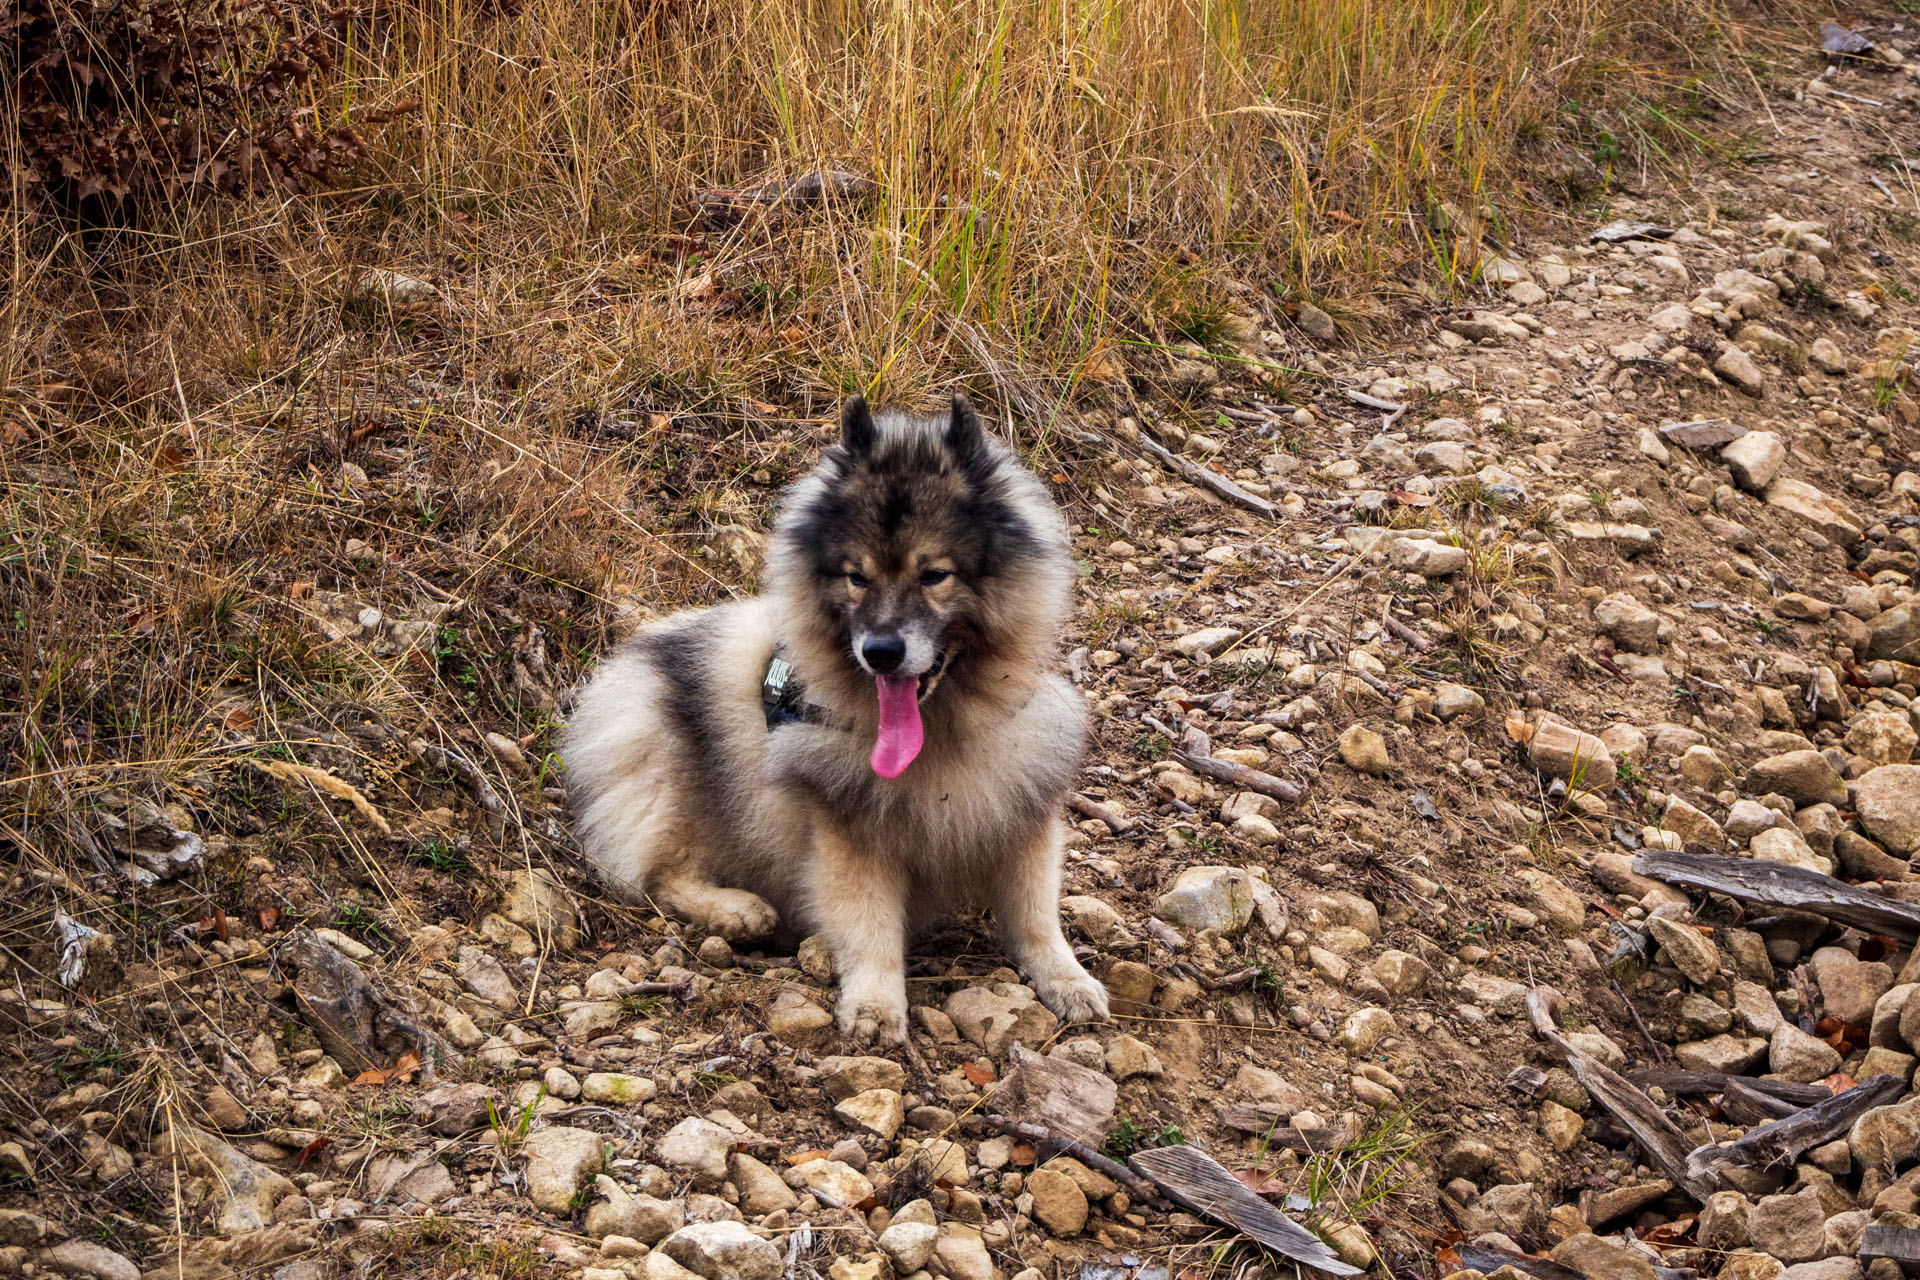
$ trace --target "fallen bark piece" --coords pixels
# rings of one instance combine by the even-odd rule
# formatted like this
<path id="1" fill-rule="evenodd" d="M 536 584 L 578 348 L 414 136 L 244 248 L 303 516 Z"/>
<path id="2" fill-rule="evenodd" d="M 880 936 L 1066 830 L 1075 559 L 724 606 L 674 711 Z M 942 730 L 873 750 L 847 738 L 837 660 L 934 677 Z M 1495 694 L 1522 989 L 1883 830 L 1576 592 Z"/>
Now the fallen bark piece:
<path id="1" fill-rule="evenodd" d="M 1730 1086 L 1737 1085 L 1799 1107 L 1811 1106 L 1833 1096 L 1824 1086 L 1714 1072 L 1689 1071 L 1677 1068 L 1654 1068 L 1628 1071 L 1626 1078 L 1643 1089 L 1657 1087 L 1676 1095 L 1707 1095 L 1721 1092 Z"/>
<path id="2" fill-rule="evenodd" d="M 1464 1267 L 1490 1275 L 1503 1267 L 1509 1266 L 1538 1280 L 1585 1280 L 1584 1274 L 1576 1269 L 1548 1258 L 1538 1257 L 1492 1246 L 1468 1243 L 1461 1243 L 1454 1247 Z"/>
<path id="3" fill-rule="evenodd" d="M 1673 1181 L 1695 1199 L 1702 1202 L 1718 1187 L 1717 1180 L 1696 1176 L 1687 1167 L 1692 1145 L 1678 1128 L 1639 1088 L 1559 1034 L 1554 1015 L 1565 998 L 1550 988 L 1536 987 L 1527 995 L 1527 1006 L 1535 1031 L 1562 1051 L 1581 1086 L 1623 1127 Z"/>
<path id="4" fill-rule="evenodd" d="M 829 200 L 854 202 L 869 199 L 879 190 L 877 184 L 869 177 L 838 170 L 812 171 L 792 180 L 775 179 L 754 187 L 737 189 L 707 188 L 696 193 L 695 200 L 700 220 L 705 226 L 715 229 L 729 225 L 756 211 L 795 212 L 805 210 Z"/>
<path id="5" fill-rule="evenodd" d="M 1674 885 L 1720 894 L 1743 901 L 1810 913 L 1872 933 L 1886 934 L 1909 942 L 1920 937 L 1920 906 L 1876 896 L 1828 875 L 1782 863 L 1708 855 L 1647 851 L 1634 856 L 1633 872 Z"/>
<path id="6" fill-rule="evenodd" d="M 1763 1124 L 1727 1146 L 1699 1146 L 1687 1159 L 1689 1170 L 1701 1178 L 1722 1179 L 1722 1171 L 1729 1168 L 1761 1170 L 1792 1163 L 1800 1154 L 1846 1133 L 1860 1114 L 1892 1101 L 1906 1091 L 1904 1078 L 1883 1073 L 1786 1118 Z"/>
<path id="7" fill-rule="evenodd" d="M 1327 1244 L 1250 1190 L 1210 1156 L 1188 1144 L 1134 1152 L 1128 1166 L 1163 1190 L 1168 1197 L 1205 1217 L 1235 1229 L 1282 1256 L 1335 1276 L 1362 1275 L 1362 1269 L 1342 1262 Z"/>
<path id="8" fill-rule="evenodd" d="M 1879 1258 L 1890 1258 L 1908 1268 L 1920 1266 L 1920 1230 L 1881 1223 L 1869 1223 L 1862 1233 L 1856 1254 L 1864 1262 Z"/>
<path id="9" fill-rule="evenodd" d="M 992 1104 L 1005 1115 L 1036 1124 L 1097 1148 L 1104 1140 L 1112 1123 L 1117 1097 L 1117 1083 L 1109 1076 L 1060 1058 L 1039 1055 L 1017 1044 L 1011 1047 L 1012 1067 L 993 1092 Z"/>
<path id="10" fill-rule="evenodd" d="M 1187 459 L 1174 454 L 1142 432 L 1138 437 L 1138 445 L 1163 464 L 1170 467 L 1192 482 L 1208 489 L 1220 497 L 1271 519 L 1278 519 L 1281 509 L 1271 502 L 1244 489 L 1226 477 Z"/>
<path id="11" fill-rule="evenodd" d="M 1745 1126 L 1762 1124 L 1796 1115 L 1803 1107 L 1752 1088 L 1736 1080 L 1731 1080 L 1720 1096 L 1722 1114 L 1733 1123 Z"/>

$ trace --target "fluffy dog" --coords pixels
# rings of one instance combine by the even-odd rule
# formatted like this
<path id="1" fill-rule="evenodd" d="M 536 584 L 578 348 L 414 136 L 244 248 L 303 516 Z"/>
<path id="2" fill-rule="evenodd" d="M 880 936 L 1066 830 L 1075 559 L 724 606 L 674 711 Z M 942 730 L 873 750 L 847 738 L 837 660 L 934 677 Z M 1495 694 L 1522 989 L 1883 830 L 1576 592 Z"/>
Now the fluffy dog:
<path id="1" fill-rule="evenodd" d="M 1009 952 L 1046 1005 L 1068 1022 L 1106 1019 L 1108 993 L 1075 959 L 1060 929 L 1061 803 L 1080 765 L 1086 718 L 1080 697 L 1051 668 L 1075 573 L 1065 524 L 1038 480 L 984 430 L 964 397 L 945 415 L 873 414 L 859 397 L 843 406 L 841 441 L 786 495 L 770 541 L 763 595 L 672 617 L 646 628 L 607 659 L 577 702 L 563 754 L 585 853 L 615 887 L 736 942 L 785 929 L 827 937 L 841 981 L 838 1024 L 853 1041 L 900 1042 L 906 1034 L 905 943 L 914 927 L 967 908 L 990 908 Z"/>

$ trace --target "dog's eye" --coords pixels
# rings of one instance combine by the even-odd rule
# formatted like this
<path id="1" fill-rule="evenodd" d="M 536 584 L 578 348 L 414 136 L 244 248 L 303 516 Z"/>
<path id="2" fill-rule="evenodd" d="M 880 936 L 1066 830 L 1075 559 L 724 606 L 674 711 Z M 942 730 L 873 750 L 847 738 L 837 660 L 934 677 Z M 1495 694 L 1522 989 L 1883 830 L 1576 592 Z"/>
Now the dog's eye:
<path id="1" fill-rule="evenodd" d="M 943 569 L 929 569 L 922 572 L 919 578 L 920 586 L 925 587 L 931 587 L 936 586 L 946 581 L 952 576 L 951 571 Z"/>
<path id="2" fill-rule="evenodd" d="M 856 589 L 866 589 L 869 585 L 869 579 L 864 575 L 856 571 L 849 570 L 845 576 L 850 586 Z"/>

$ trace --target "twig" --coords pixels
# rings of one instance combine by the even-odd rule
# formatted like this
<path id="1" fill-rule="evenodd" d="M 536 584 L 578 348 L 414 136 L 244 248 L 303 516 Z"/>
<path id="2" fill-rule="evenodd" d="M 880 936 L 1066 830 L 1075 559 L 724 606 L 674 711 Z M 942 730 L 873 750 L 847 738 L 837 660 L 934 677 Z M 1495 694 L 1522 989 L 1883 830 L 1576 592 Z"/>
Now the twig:
<path id="1" fill-rule="evenodd" d="M 1071 1156 L 1091 1168 L 1127 1186 L 1143 1199 L 1164 1200 L 1159 1188 L 1133 1171 L 1083 1143 L 1039 1125 L 1020 1121 L 997 1114 L 981 1115 L 982 1123 L 998 1132 L 1023 1139 L 1039 1147 L 1047 1147 Z"/>
<path id="2" fill-rule="evenodd" d="M 1136 823 L 1110 806 L 1102 804 L 1076 792 L 1070 792 L 1067 801 L 1068 807 L 1083 816 L 1103 822 L 1117 834 L 1126 834 Z"/>
<path id="3" fill-rule="evenodd" d="M 1208 489 L 1223 498 L 1271 519 L 1277 519 L 1281 513 L 1280 508 L 1271 502 L 1252 493 L 1220 474 L 1174 454 L 1142 431 L 1138 437 L 1138 444 L 1144 450 L 1191 481 Z"/>
<path id="4" fill-rule="evenodd" d="M 1637 1009 L 1626 995 L 1617 981 L 1612 981 L 1610 985 L 1613 992 L 1627 1010 L 1634 1024 L 1648 1045 L 1656 1063 L 1663 1061 L 1664 1048 L 1650 1033 Z"/>
<path id="5" fill-rule="evenodd" d="M 1342 393 L 1350 400 L 1365 407 L 1382 411 L 1384 415 L 1381 426 L 1382 431 L 1390 430 L 1407 411 L 1408 406 L 1403 403 L 1389 401 L 1347 388 L 1342 388 Z"/>
<path id="6" fill-rule="evenodd" d="M 1382 614 L 1383 628 L 1410 648 L 1418 652 L 1426 652 L 1432 648 L 1432 642 L 1395 617 L 1389 611 Z"/>

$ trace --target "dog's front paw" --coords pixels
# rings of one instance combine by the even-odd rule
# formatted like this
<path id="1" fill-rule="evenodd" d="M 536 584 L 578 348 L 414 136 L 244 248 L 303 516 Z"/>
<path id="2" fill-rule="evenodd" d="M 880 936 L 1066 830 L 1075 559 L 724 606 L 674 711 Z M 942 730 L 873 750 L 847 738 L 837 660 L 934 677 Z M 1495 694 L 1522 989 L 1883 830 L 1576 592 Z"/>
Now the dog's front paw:
<path id="1" fill-rule="evenodd" d="M 1036 983 L 1036 992 L 1042 1003 L 1065 1023 L 1106 1022 L 1110 1020 L 1109 993 L 1101 982 L 1082 972 L 1076 977 L 1058 981 Z"/>
<path id="2" fill-rule="evenodd" d="M 891 1046 L 904 1043 L 907 1032 L 905 1002 L 870 996 L 859 997 L 848 994 L 842 998 L 838 1011 L 838 1024 L 843 1035 L 851 1044 Z"/>
<path id="3" fill-rule="evenodd" d="M 722 889 L 714 891 L 714 900 L 707 914 L 706 924 L 708 931 L 717 934 L 731 943 L 745 942 L 765 938 L 774 932 L 779 922 L 778 914 L 771 905 L 755 894 L 741 890 Z"/>

